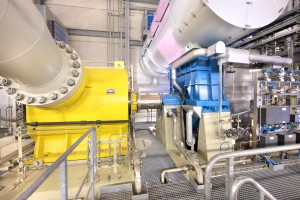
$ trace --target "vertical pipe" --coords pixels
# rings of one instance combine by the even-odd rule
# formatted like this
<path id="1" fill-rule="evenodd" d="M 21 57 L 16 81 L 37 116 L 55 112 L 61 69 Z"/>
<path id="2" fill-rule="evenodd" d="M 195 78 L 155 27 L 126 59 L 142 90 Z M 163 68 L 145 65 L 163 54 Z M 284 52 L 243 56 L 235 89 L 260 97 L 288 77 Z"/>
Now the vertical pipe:
<path id="1" fill-rule="evenodd" d="M 67 200 L 68 198 L 68 182 L 67 165 L 67 157 L 60 165 L 60 199 L 63 200 Z"/>
<path id="2" fill-rule="evenodd" d="M 121 48 L 120 46 L 121 50 L 121 60 L 125 60 L 123 58 L 124 54 L 123 56 L 123 47 L 124 49 L 123 40 L 123 30 L 122 25 L 124 17 L 124 11 L 123 0 L 121 2 L 121 10 L 120 8 L 121 13 L 120 18 L 121 16 L 120 23 L 120 36 L 121 42 L 120 42 L 121 44 Z"/>
<path id="3" fill-rule="evenodd" d="M 192 124 L 192 117 L 194 112 L 193 110 L 189 110 L 186 115 L 186 141 L 187 145 L 191 147 L 193 146 L 195 141 L 194 141 L 193 137 Z"/>
<path id="4" fill-rule="evenodd" d="M 112 65 L 112 45 L 111 47 L 112 43 L 112 34 L 111 27 L 112 29 L 111 24 L 111 0 L 107 0 L 109 1 L 109 12 L 108 17 L 109 17 L 108 21 L 109 29 L 109 45 L 108 43 L 109 47 L 109 67 L 113 66 Z"/>
<path id="5" fill-rule="evenodd" d="M 219 136 L 221 136 L 221 130 L 222 126 L 221 128 L 222 116 L 222 92 L 223 86 L 222 88 L 223 82 L 223 75 L 222 68 L 223 64 L 221 60 L 218 62 L 219 66 Z"/>
<path id="6" fill-rule="evenodd" d="M 258 72 L 253 72 L 254 91 L 253 104 L 253 121 L 252 128 L 253 132 L 252 139 L 252 148 L 257 148 L 257 136 L 259 133 L 257 131 L 258 125 L 257 121 L 258 123 Z"/>
<path id="7" fill-rule="evenodd" d="M 129 41 L 130 37 L 130 28 L 129 30 L 130 23 L 129 25 L 130 11 L 129 7 L 130 5 L 130 0 L 125 0 L 125 14 L 124 18 L 125 22 L 125 64 L 126 68 L 129 68 L 130 64 L 130 45 Z"/>
<path id="8" fill-rule="evenodd" d="M 120 54 L 120 33 L 121 35 L 120 30 L 120 4 L 119 0 L 117 0 L 117 31 L 118 33 L 116 41 L 117 39 L 117 59 L 115 60 L 120 60 L 119 56 Z"/>
<path id="9" fill-rule="evenodd" d="M 135 180 L 135 191 L 138 195 L 139 194 L 142 192 L 142 185 L 141 170 L 141 161 L 137 158 L 136 157 L 133 161 L 134 170 Z"/>
<path id="10" fill-rule="evenodd" d="M 184 99 L 183 91 L 182 90 L 178 83 L 177 84 L 176 77 L 176 69 L 174 68 L 172 68 L 172 81 L 173 87 L 175 87 L 178 91 L 179 92 L 182 99 Z"/>
<path id="11" fill-rule="evenodd" d="M 107 66 L 110 66 L 109 62 L 110 64 L 109 51 L 110 53 L 109 44 L 109 0 L 105 1 L 107 2 L 107 39 L 106 37 L 107 44 Z"/>
<path id="12" fill-rule="evenodd" d="M 112 63 L 113 61 L 113 64 L 116 59 L 116 48 L 115 50 L 116 41 L 115 43 L 116 38 L 115 23 L 115 0 L 112 0 L 112 16 L 111 14 L 112 18 L 112 48 L 113 46 L 112 52 L 112 56 L 113 58 Z"/>
<path id="13" fill-rule="evenodd" d="M 90 172 L 90 179 L 91 183 L 90 188 L 91 186 L 91 195 L 92 199 L 95 199 L 95 191 L 94 184 L 97 167 L 96 154 L 96 142 L 97 144 L 96 137 L 96 131 L 97 130 L 93 129 L 90 134 L 90 139 L 89 143 L 90 147 L 90 165 L 92 166 L 92 170 Z"/>

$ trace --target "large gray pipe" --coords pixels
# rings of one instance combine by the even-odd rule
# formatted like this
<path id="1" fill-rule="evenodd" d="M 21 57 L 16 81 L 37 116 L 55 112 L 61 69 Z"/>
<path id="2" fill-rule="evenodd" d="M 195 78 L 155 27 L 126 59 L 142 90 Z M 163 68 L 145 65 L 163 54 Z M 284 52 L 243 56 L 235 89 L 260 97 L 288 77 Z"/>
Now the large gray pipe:
<path id="1" fill-rule="evenodd" d="M 277 17 L 281 15 L 287 5 L 289 0 L 224 0 L 174 0 L 170 1 L 166 0 L 161 0 L 154 18 L 152 25 L 159 25 L 155 34 L 150 31 L 152 38 L 148 37 L 146 41 L 145 48 L 142 52 L 140 60 L 141 67 L 147 76 L 152 77 L 163 76 L 167 75 L 169 65 L 174 61 L 186 53 L 192 46 L 205 48 L 219 41 L 227 42 L 233 39 L 237 39 L 256 29 L 264 26 L 274 21 Z M 166 7 L 168 3 L 168 10 L 160 9 Z M 160 23 L 160 16 L 164 16 Z"/>
<path id="2" fill-rule="evenodd" d="M 70 47 L 62 43 L 55 43 L 49 32 L 44 20 L 36 8 L 31 0 L 0 0 L 0 46 L 1 50 L 0 57 L 0 75 L 2 85 L 6 86 L 9 94 L 14 96 L 19 101 L 24 104 L 27 104 L 47 107 L 57 105 L 65 101 L 77 91 L 83 79 L 83 72 L 80 59 L 74 50 Z"/>

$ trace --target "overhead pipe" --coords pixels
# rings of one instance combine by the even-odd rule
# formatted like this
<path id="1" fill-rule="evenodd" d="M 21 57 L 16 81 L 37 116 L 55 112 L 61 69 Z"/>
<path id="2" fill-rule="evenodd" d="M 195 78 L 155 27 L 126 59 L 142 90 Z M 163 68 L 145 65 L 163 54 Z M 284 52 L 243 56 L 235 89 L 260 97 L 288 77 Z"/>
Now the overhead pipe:
<path id="1" fill-rule="evenodd" d="M 294 61 L 290 58 L 286 58 L 274 56 L 258 55 L 250 54 L 249 57 L 250 62 L 267 63 L 271 64 L 284 65 L 291 65 L 293 62 Z"/>
<path id="2" fill-rule="evenodd" d="M 237 0 L 227 1 L 211 0 L 207 1 L 201 0 L 197 1 L 193 0 L 171 0 L 167 9 L 163 12 L 162 18 L 158 27 L 154 34 L 149 34 L 146 40 L 145 47 L 141 53 L 140 60 L 141 67 L 147 76 L 152 77 L 168 75 L 168 67 L 176 60 L 187 53 L 190 49 L 191 44 L 202 48 L 206 48 L 218 41 L 222 41 L 225 43 L 235 38 L 239 38 L 251 32 L 272 22 L 282 14 L 289 1 L 289 0 L 262 0 L 241 1 Z M 240 12 L 235 12 L 238 6 Z"/>

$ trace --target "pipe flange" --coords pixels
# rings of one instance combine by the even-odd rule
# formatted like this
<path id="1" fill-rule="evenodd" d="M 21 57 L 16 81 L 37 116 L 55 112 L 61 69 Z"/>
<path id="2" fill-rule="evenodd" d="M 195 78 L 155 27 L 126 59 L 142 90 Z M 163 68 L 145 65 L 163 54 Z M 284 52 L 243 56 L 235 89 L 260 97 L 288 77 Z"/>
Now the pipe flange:
<path id="1" fill-rule="evenodd" d="M 62 85 L 60 85 L 57 89 L 46 91 L 49 87 L 47 86 L 39 88 L 39 90 L 29 90 L 24 86 L 12 80 L 0 76 L 0 85 L 6 88 L 7 94 L 15 98 L 19 102 L 26 105 L 36 106 L 43 107 L 49 107 L 58 105 L 64 102 L 73 96 L 77 92 L 80 87 L 83 80 L 84 72 L 82 65 L 81 60 L 77 52 L 70 46 L 61 41 L 55 41 L 59 51 L 62 55 L 65 73 L 62 75 L 67 74 L 64 83 L 62 78 L 61 80 Z"/>
<path id="2" fill-rule="evenodd" d="M 186 152 L 186 156 L 190 158 L 191 159 L 197 159 L 197 153 L 194 151 L 189 150 Z"/>

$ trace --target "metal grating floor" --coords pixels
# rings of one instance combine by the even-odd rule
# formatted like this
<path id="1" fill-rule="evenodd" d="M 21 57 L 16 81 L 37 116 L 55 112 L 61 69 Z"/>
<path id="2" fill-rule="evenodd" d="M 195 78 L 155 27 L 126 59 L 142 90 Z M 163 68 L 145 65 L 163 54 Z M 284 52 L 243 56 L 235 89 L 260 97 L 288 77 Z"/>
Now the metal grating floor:
<path id="1" fill-rule="evenodd" d="M 160 184 L 160 173 L 162 169 L 176 166 L 164 148 L 156 138 L 147 131 L 136 131 L 136 138 L 146 138 L 152 141 L 151 147 L 145 150 L 146 156 L 143 160 L 142 175 L 144 191 L 148 190 L 149 199 L 178 199 L 182 200 L 187 199 L 204 199 L 203 193 L 197 193 L 192 186 L 190 182 L 185 179 L 181 173 L 176 173 L 168 174 L 168 184 Z M 279 200 L 300 200 L 300 164 L 296 165 L 286 166 L 284 170 L 273 172 L 267 169 L 237 174 L 236 176 L 245 175 L 253 178 L 257 181 Z M 225 199 L 225 177 L 216 177 L 212 179 L 213 188 L 212 191 L 212 199 L 217 200 Z M 104 194 L 99 197 L 102 199 L 132 199 L 132 191 L 126 190 L 108 194 Z M 242 200 L 249 200 L 255 198 L 255 190 L 251 186 L 246 184 L 241 189 L 238 197 Z"/>
<path id="2" fill-rule="evenodd" d="M 145 149 L 144 151 L 146 155 L 146 158 L 143 158 L 142 161 L 143 165 L 141 175 L 142 175 L 143 185 L 145 187 L 150 187 L 156 185 L 160 185 L 161 183 L 159 178 L 160 174 L 163 169 L 168 168 L 176 167 L 175 164 L 171 158 L 168 154 L 163 145 L 157 140 L 156 136 L 152 135 L 150 135 L 148 131 L 147 131 L 141 130 L 143 131 L 137 131 L 136 134 L 136 138 L 142 138 L 151 140 L 152 143 L 150 148 Z M 169 183 L 170 182 L 182 182 L 186 181 L 186 180 L 183 175 L 179 172 L 175 173 L 169 173 L 165 176 Z"/>

